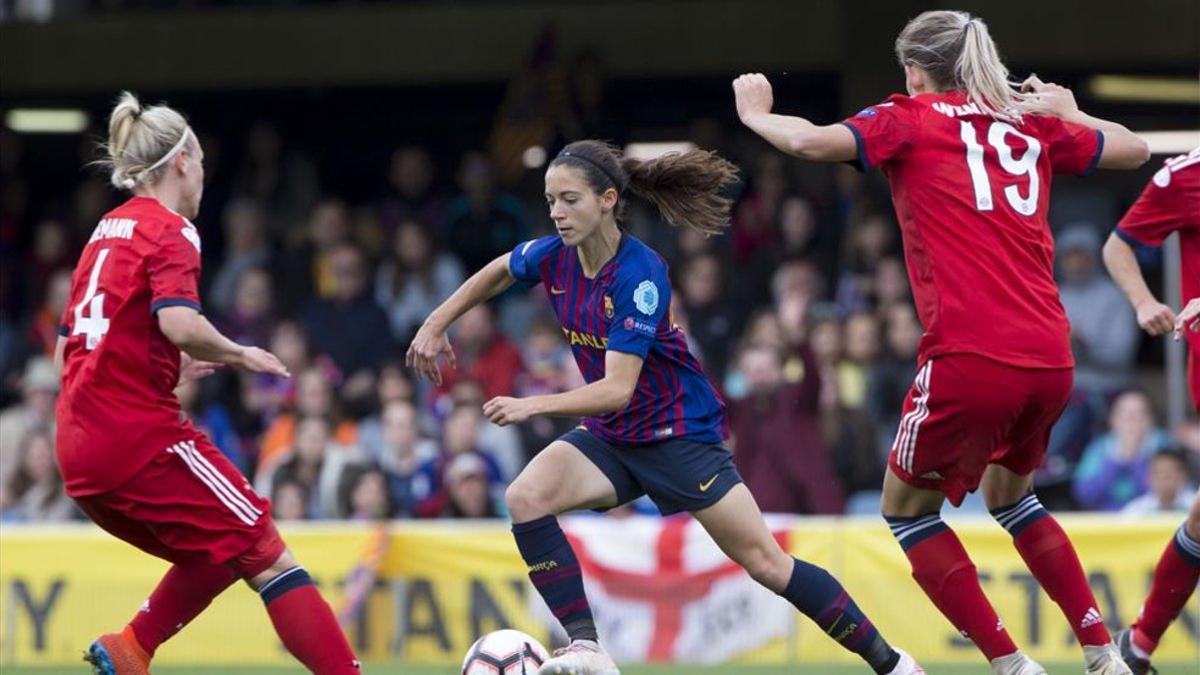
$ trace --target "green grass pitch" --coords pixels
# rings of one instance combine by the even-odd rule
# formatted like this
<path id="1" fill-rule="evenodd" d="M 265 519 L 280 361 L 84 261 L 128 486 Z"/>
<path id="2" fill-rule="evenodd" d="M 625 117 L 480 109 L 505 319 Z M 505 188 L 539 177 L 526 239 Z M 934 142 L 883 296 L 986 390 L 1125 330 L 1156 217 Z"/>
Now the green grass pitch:
<path id="1" fill-rule="evenodd" d="M 858 675 L 869 674 L 868 670 L 858 666 L 775 666 L 767 667 L 745 666 L 723 666 L 707 668 L 686 666 L 629 666 L 622 669 L 622 675 L 679 675 L 695 673 L 706 673 L 726 675 Z M 300 675 L 305 671 L 294 668 L 198 667 L 164 667 L 154 667 L 154 675 L 292 675 Z M 363 672 L 375 674 L 416 675 L 457 675 L 457 668 L 428 666 L 402 666 L 394 664 L 368 664 Z M 0 664 L 0 671 L 7 675 L 77 675 L 88 672 L 82 663 L 78 668 L 50 667 L 20 667 Z M 928 675 L 990 675 L 990 669 L 983 665 L 975 666 L 932 666 L 928 668 Z M 1184 664 L 1158 666 L 1160 675 L 1195 675 L 1197 668 Z M 1048 667 L 1049 675 L 1079 675 L 1082 671 L 1082 664 L 1059 664 Z"/>

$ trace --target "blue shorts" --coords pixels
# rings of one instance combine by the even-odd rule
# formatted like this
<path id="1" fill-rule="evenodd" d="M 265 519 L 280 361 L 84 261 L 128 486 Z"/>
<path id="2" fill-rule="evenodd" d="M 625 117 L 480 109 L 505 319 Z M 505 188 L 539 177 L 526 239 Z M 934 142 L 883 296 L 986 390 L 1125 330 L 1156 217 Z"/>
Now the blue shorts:
<path id="1" fill-rule="evenodd" d="M 664 516 L 684 511 L 694 512 L 715 504 L 742 480 L 734 464 L 731 452 L 722 445 L 679 439 L 675 439 L 642 445 L 619 447 L 610 444 L 582 428 L 575 428 L 559 438 L 577 448 L 605 474 L 616 490 L 618 504 L 625 504 L 645 494 L 654 502 Z"/>

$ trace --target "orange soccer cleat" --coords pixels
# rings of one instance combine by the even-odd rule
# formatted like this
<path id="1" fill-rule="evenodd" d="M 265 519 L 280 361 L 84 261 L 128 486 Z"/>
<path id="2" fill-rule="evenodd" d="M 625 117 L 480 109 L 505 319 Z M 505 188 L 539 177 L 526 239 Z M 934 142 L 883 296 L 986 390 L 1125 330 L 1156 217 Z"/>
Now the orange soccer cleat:
<path id="1" fill-rule="evenodd" d="M 127 626 L 119 633 L 109 633 L 98 638 L 90 645 L 83 659 L 92 666 L 93 675 L 149 675 L 150 657 L 138 643 L 131 627 Z"/>

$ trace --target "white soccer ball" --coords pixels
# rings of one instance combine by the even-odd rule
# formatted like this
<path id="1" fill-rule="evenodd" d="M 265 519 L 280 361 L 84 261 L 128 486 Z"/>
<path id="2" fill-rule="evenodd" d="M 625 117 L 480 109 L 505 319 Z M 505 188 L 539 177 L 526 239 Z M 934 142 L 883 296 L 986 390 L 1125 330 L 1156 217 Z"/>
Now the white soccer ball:
<path id="1" fill-rule="evenodd" d="M 519 631 L 506 629 L 490 633 L 478 639 L 467 652 L 462 667 L 462 675 L 536 675 L 540 667 L 549 657 L 547 650 L 534 638 Z"/>

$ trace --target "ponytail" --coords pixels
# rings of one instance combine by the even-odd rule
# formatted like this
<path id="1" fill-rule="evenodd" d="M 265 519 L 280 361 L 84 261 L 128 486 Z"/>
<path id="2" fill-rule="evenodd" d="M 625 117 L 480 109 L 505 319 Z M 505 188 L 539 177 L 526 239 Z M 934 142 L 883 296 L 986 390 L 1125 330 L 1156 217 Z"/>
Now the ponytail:
<path id="1" fill-rule="evenodd" d="M 994 118 L 1019 123 L 1023 114 L 1040 111 L 1019 88 L 1019 84 L 1009 80 L 1009 72 L 1001 58 L 984 21 L 965 12 L 937 10 L 924 12 L 909 22 L 896 40 L 895 49 L 901 65 L 913 65 L 925 71 L 940 91 L 960 89 L 965 91 L 968 99 L 984 113 Z"/>
<path id="2" fill-rule="evenodd" d="M 110 170 L 110 179 L 114 187 L 132 190 L 140 183 L 151 183 L 157 180 L 165 164 L 187 144 L 192 133 L 184 116 L 164 104 L 144 108 L 134 94 L 127 91 L 121 94 L 110 116 L 108 141 L 100 146 L 106 157 L 97 163 Z"/>
<path id="3" fill-rule="evenodd" d="M 674 226 L 687 226 L 707 235 L 719 234 L 729 225 L 732 202 L 723 192 L 738 179 L 738 168 L 714 152 L 696 149 L 681 153 L 673 152 L 647 161 L 626 157 L 614 146 L 598 141 L 589 141 L 570 143 L 550 165 L 568 164 L 581 171 L 589 185 L 598 193 L 613 187 L 620 194 L 627 188 L 654 204 L 667 222 Z M 624 219 L 624 200 L 619 199 L 616 217 L 619 223 Z"/>

